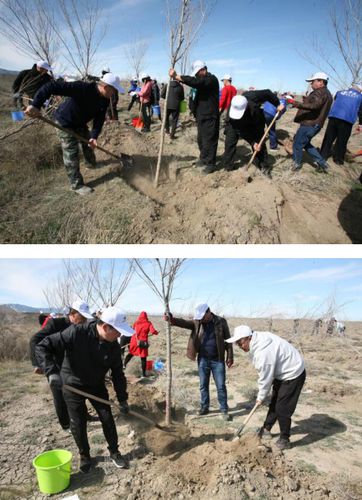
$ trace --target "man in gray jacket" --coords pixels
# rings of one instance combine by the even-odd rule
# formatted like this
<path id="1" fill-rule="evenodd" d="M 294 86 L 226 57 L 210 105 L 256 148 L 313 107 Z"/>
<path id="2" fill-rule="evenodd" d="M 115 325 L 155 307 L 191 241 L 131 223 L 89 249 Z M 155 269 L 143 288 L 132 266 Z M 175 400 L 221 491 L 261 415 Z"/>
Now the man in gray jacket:
<path id="1" fill-rule="evenodd" d="M 242 325 L 234 328 L 234 336 L 225 341 L 231 343 L 235 342 L 244 352 L 249 352 L 250 358 L 259 375 L 258 384 L 259 388 L 256 404 L 261 405 L 267 397 L 272 386 L 272 397 L 267 415 L 262 428 L 259 432 L 259 436 L 271 438 L 271 430 L 277 419 L 280 427 L 280 438 L 275 445 L 281 450 L 291 448 L 290 439 L 291 418 L 295 410 L 306 376 L 305 368 L 303 359 L 299 352 L 287 341 L 269 332 L 252 331 L 248 325 Z"/>
<path id="2" fill-rule="evenodd" d="M 207 304 L 200 304 L 195 311 L 193 320 L 187 320 L 165 315 L 164 319 L 170 321 L 171 325 L 190 330 L 191 332 L 187 348 L 187 357 L 194 362 L 197 358 L 200 383 L 201 406 L 199 412 L 200 415 L 205 415 L 209 413 L 209 407 L 210 401 L 209 388 L 210 374 L 212 373 L 216 386 L 219 404 L 223 419 L 227 421 L 231 419 L 228 413 L 227 394 L 225 382 L 225 355 L 226 357 L 226 365 L 230 368 L 233 364 L 233 350 L 231 344 L 225 344 L 226 339 L 230 339 L 230 334 L 227 321 L 223 318 L 213 314 Z"/>

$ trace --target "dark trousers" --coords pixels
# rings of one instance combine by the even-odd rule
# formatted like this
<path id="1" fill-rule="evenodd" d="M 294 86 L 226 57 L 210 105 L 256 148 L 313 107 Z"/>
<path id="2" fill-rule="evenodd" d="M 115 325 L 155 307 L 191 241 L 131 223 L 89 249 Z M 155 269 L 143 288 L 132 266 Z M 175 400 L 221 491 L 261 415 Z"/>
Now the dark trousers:
<path id="1" fill-rule="evenodd" d="M 197 125 L 198 133 L 197 138 L 200 154 L 200 160 L 206 165 L 215 165 L 219 134 L 219 116 L 215 117 L 209 118 L 197 118 Z"/>
<path id="2" fill-rule="evenodd" d="M 69 428 L 70 422 L 69 416 L 65 400 L 64 399 L 62 390 L 58 388 L 52 387 L 50 384 L 50 388 L 52 393 L 54 405 L 59 422 L 62 428 L 65 429 Z"/>
<path id="3" fill-rule="evenodd" d="M 133 95 L 127 109 L 129 111 L 131 110 L 133 106 L 138 100 L 139 99 L 137 95 Z"/>
<path id="4" fill-rule="evenodd" d="M 141 362 L 142 372 L 143 376 L 147 376 L 146 375 L 147 357 L 141 357 Z M 132 354 L 128 353 L 125 359 L 124 364 L 125 367 L 132 358 L 133 356 Z"/>
<path id="5" fill-rule="evenodd" d="M 126 346 L 130 344 L 131 338 L 124 335 L 122 335 L 120 339 L 121 355 L 122 362 L 123 362 L 124 354 L 125 354 Z"/>
<path id="6" fill-rule="evenodd" d="M 146 130 L 150 130 L 151 123 L 151 119 L 152 113 L 151 106 L 148 102 L 147 104 L 143 103 L 141 106 L 142 118 L 144 123 L 144 127 L 142 127 Z"/>
<path id="7" fill-rule="evenodd" d="M 227 125 L 225 132 L 225 149 L 224 153 L 223 162 L 224 166 L 229 166 L 232 164 L 236 151 L 236 149 L 239 138 L 246 140 L 250 145 L 252 149 L 252 152 L 254 152 L 253 145 L 259 142 L 262 136 L 257 137 L 247 136 L 242 136 L 238 130 L 234 129 L 231 125 Z M 265 165 L 267 161 L 268 156 L 266 147 L 264 143 L 260 152 L 257 153 L 255 157 L 255 163 L 259 166 Z"/>
<path id="8" fill-rule="evenodd" d="M 179 117 L 179 110 L 169 109 L 167 109 L 166 116 L 166 120 L 165 124 L 166 132 L 169 133 L 169 131 L 172 138 L 175 134 L 176 129 Z M 171 131 L 170 128 L 170 124 L 171 126 Z"/>
<path id="9" fill-rule="evenodd" d="M 277 137 L 276 128 L 276 123 L 274 122 L 273 126 L 270 128 L 269 133 L 269 138 L 270 148 L 275 149 L 278 147 Z M 269 114 L 269 113 L 264 112 L 265 122 L 268 128 L 274 118 L 274 116 Z"/>
<path id="10" fill-rule="evenodd" d="M 293 380 L 284 381 L 275 379 L 273 383 L 272 399 L 269 408 L 264 424 L 264 428 L 270 431 L 277 419 L 280 427 L 280 437 L 284 439 L 289 439 L 290 435 L 291 421 L 291 417 L 295 410 L 306 376 L 305 369 L 302 374 Z"/>
<path id="11" fill-rule="evenodd" d="M 347 144 L 351 134 L 353 125 L 350 123 L 340 119 L 331 117 L 333 118 L 329 118 L 327 127 L 325 133 L 321 148 L 321 154 L 326 161 L 329 158 L 331 154 L 333 144 L 335 141 L 333 155 L 333 159 L 338 162 L 343 162 L 344 160 L 347 147 Z"/>
<path id="12" fill-rule="evenodd" d="M 82 396 L 64 389 L 64 398 L 66 402 L 70 418 L 70 426 L 72 433 L 80 454 L 84 456 L 89 456 L 90 452 L 90 448 L 87 435 L 87 417 L 86 398 Z M 106 439 L 110 453 L 114 453 L 118 451 L 118 438 L 114 420 L 110 406 L 96 401 L 92 399 L 88 399 L 96 411 L 101 422 L 104 435 Z M 108 393 L 105 387 L 96 388 L 92 387 L 78 387 L 79 389 L 104 399 L 109 399 Z"/>

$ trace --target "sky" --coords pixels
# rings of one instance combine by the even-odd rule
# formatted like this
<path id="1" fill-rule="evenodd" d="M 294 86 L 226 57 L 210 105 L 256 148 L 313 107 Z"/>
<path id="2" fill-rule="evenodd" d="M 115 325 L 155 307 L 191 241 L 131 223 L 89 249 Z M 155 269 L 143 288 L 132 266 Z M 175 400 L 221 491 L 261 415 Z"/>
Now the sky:
<path id="1" fill-rule="evenodd" d="M 336 303 L 336 318 L 343 320 L 362 320 L 362 259 L 223 259 L 186 259 L 176 284 L 171 302 L 171 311 L 187 315 L 191 313 L 198 304 L 206 302 L 214 312 L 225 316 L 301 318 L 306 317 L 316 318 L 324 314 L 332 300 Z M 64 263 L 59 259 L 0 259 L 0 304 L 9 303 L 18 303 L 36 307 L 48 307 L 42 291 L 55 282 L 62 271 Z M 117 305 L 126 312 L 138 313 L 144 309 L 151 314 L 159 314 L 163 312 L 163 307 L 156 295 L 136 276 L 131 282 Z M 152 260 L 144 261 L 148 272 L 153 270 Z M 106 268 L 109 264 L 109 260 L 103 259 Z M 85 263 L 85 260 L 77 259 L 77 263 Z M 125 260 L 119 259 L 120 266 Z"/>
<path id="2" fill-rule="evenodd" d="M 332 2 L 328 0 L 290 0 L 286 2 L 279 0 L 218 0 L 191 55 L 191 60 L 200 59 L 206 62 L 210 71 L 220 78 L 225 74 L 231 74 L 237 87 L 247 88 L 251 86 L 276 90 L 287 90 L 303 92 L 308 88 L 305 79 L 317 70 L 329 71 L 322 67 L 315 68 L 300 56 L 297 49 L 304 51 L 310 50 L 310 41 L 313 36 L 317 37 L 327 52 L 335 53 L 335 48 L 330 40 L 328 29 L 328 13 Z M 99 49 L 93 73 L 98 74 L 103 66 L 109 66 L 113 72 L 125 77 L 131 73 L 130 69 L 124 54 L 124 47 L 136 37 L 147 41 L 149 48 L 147 55 L 147 63 L 143 69 L 162 82 L 166 79 L 169 62 L 167 41 L 168 35 L 164 12 L 164 0 L 102 0 L 103 20 L 108 20 L 106 35 Z M 20 70 L 30 66 L 33 61 L 17 52 L 5 38 L 0 36 L 0 66 L 7 69 Z"/>

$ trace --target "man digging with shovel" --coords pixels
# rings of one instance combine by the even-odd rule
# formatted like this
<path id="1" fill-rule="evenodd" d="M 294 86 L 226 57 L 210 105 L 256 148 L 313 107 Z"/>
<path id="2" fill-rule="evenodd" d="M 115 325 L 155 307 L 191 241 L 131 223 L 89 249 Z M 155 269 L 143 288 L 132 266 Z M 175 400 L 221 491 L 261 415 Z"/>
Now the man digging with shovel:
<path id="1" fill-rule="evenodd" d="M 258 372 L 259 376 L 258 383 L 259 388 L 256 405 L 261 406 L 273 386 L 272 397 L 267 415 L 263 425 L 259 432 L 259 438 L 271 438 L 271 430 L 277 419 L 280 427 L 280 436 L 275 445 L 281 450 L 288 449 L 292 446 L 289 441 L 291 424 L 291 418 L 295 410 L 306 376 L 305 368 L 303 359 L 299 352 L 287 341 L 269 332 L 252 331 L 249 326 L 243 325 L 234 328 L 234 335 L 225 341 L 229 343 L 236 343 L 244 352 L 248 352 L 252 363 Z"/>
<path id="2" fill-rule="evenodd" d="M 48 83 L 41 87 L 34 97 L 32 104 L 27 107 L 25 112 L 29 117 L 36 118 L 41 116 L 41 108 L 45 101 L 52 95 L 67 96 L 68 98 L 59 106 L 54 115 L 57 125 L 61 126 L 63 130 L 59 130 L 58 135 L 60 139 L 63 153 L 63 159 L 72 190 L 79 194 L 84 195 L 91 193 L 94 189 L 84 184 L 79 164 L 79 140 L 71 133 L 75 133 L 87 139 L 88 143 L 81 142 L 83 152 L 88 168 L 95 168 L 96 162 L 94 150 L 97 146 L 97 139 L 101 132 L 110 100 L 117 91 L 123 93 L 119 77 L 111 73 L 107 73 L 97 82 L 54 82 Z M 93 127 L 90 133 L 86 124 L 93 119 Z"/>
<path id="3" fill-rule="evenodd" d="M 85 396 L 73 391 L 80 391 L 88 394 L 90 402 L 96 411 L 102 424 L 103 432 L 107 442 L 111 460 L 117 468 L 127 468 L 127 463 L 118 450 L 118 436 L 110 405 L 98 401 L 90 397 L 94 396 L 109 401 L 109 396 L 105 384 L 105 374 L 111 370 L 113 384 L 122 413 L 127 414 L 129 410 L 128 405 L 127 382 L 123 372 L 120 347 L 117 341 L 122 332 L 133 333 L 132 329 L 126 322 L 126 317 L 121 311 L 114 307 L 110 307 L 103 310 L 100 319 L 79 325 L 73 325 L 62 332 L 48 336 L 36 346 L 37 359 L 41 360 L 41 366 L 48 379 L 51 386 L 62 388 L 63 384 L 70 387 L 62 389 L 70 418 L 70 427 L 80 454 L 80 471 L 89 472 L 91 465 L 90 448 L 87 435 L 87 425 Z M 54 360 L 54 356 L 64 355 L 64 360 L 60 371 Z"/>

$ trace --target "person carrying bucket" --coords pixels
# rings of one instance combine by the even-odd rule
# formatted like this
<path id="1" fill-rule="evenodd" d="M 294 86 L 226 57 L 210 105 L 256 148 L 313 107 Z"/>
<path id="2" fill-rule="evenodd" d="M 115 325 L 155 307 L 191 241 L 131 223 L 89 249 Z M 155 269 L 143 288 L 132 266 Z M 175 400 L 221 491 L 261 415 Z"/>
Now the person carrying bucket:
<path id="1" fill-rule="evenodd" d="M 129 351 L 125 359 L 124 366 L 126 366 L 132 358 L 133 356 L 137 356 L 141 358 L 141 362 L 143 378 L 147 376 L 146 367 L 147 369 L 147 360 L 149 343 L 148 342 L 148 335 L 158 335 L 158 333 L 151 322 L 149 320 L 146 312 L 142 311 L 136 321 L 133 325 L 135 332 L 131 339 Z"/>
<path id="2" fill-rule="evenodd" d="M 45 84 L 53 80 L 51 73 L 53 70 L 47 61 L 41 60 L 33 65 L 31 69 L 22 70 L 17 76 L 14 81 L 12 87 L 14 104 L 16 108 L 24 109 L 22 95 L 25 94 L 31 98 L 33 98 L 37 91 Z"/>
<path id="3" fill-rule="evenodd" d="M 72 303 L 67 316 L 61 317 L 53 317 L 49 316 L 46 322 L 39 331 L 32 336 L 30 340 L 30 355 L 34 374 L 43 374 L 43 371 L 40 367 L 40 363 L 36 356 L 36 347 L 42 340 L 55 333 L 65 331 L 70 325 L 79 325 L 87 323 L 88 319 L 94 319 L 90 313 L 88 304 L 81 300 L 78 300 Z M 54 405 L 57 416 L 62 429 L 66 431 L 70 429 L 70 420 L 66 404 L 61 390 L 50 383 L 50 387 L 53 397 Z M 60 371 L 63 360 L 63 354 L 54 356 L 54 362 Z M 92 418 L 87 411 L 87 419 L 90 420 Z"/>
<path id="4" fill-rule="evenodd" d="M 120 350 L 120 346 L 116 339 L 123 333 L 134 333 L 126 321 L 126 317 L 118 308 L 110 307 L 103 310 L 99 318 L 82 325 L 73 325 L 64 331 L 47 337 L 36 346 L 36 353 L 41 363 L 41 367 L 48 378 L 50 385 L 60 389 L 65 384 L 103 399 L 110 400 L 105 384 L 105 377 L 110 369 L 115 392 L 121 408 L 121 413 L 125 414 L 129 412 L 128 404 L 127 383 L 123 370 Z M 70 427 L 80 454 L 80 471 L 89 472 L 91 465 L 90 448 L 87 435 L 87 425 L 85 396 L 77 394 L 70 390 L 63 388 L 63 393 L 70 417 Z M 90 398 L 88 399 L 96 411 L 102 424 L 103 432 L 107 442 L 111 460 L 117 468 L 127 468 L 128 464 L 119 451 L 117 431 L 110 406 Z M 64 360 L 60 370 L 53 357 L 64 355 Z"/>

